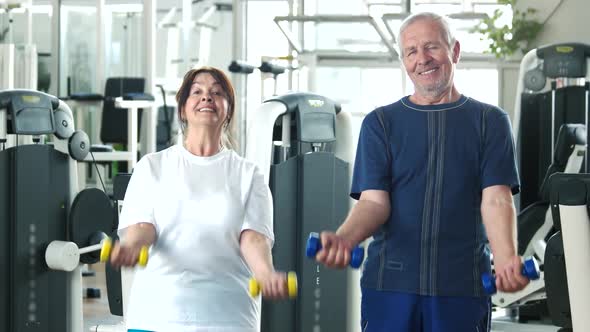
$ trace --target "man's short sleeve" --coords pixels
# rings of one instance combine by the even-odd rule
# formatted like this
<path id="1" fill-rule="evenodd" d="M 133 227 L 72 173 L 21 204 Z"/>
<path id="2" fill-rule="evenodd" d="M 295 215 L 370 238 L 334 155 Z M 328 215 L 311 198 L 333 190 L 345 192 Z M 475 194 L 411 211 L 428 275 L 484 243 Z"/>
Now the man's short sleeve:
<path id="1" fill-rule="evenodd" d="M 155 187 L 156 179 L 148 159 L 143 157 L 135 166 L 125 194 L 123 205 L 119 220 L 119 230 L 138 223 L 152 223 L 158 231 L 158 228 L 154 216 L 154 205 L 155 197 L 158 192 Z"/>
<path id="2" fill-rule="evenodd" d="M 249 229 L 255 231 L 264 235 L 274 243 L 273 222 L 273 211 L 272 198 L 269 187 L 265 183 L 264 176 L 257 166 L 255 168 L 253 174 L 249 193 L 248 193 L 245 206 L 244 221 L 242 227 L 242 231 Z"/>
<path id="3" fill-rule="evenodd" d="M 350 196 L 355 199 L 359 199 L 362 192 L 366 190 L 378 190 L 391 191 L 391 163 L 388 159 L 387 149 L 391 149 L 388 145 L 389 140 L 386 136 L 385 130 L 379 122 L 375 110 L 367 115 L 363 121 L 360 132 L 355 159 L 353 176 Z"/>
<path id="4" fill-rule="evenodd" d="M 513 194 L 519 193 L 520 189 L 519 178 L 517 168 L 515 154 L 515 146 L 510 121 L 506 113 L 490 112 L 484 121 L 487 121 L 484 136 L 482 161 L 481 165 L 482 183 L 482 190 L 488 187 L 496 185 L 505 185 L 510 186 Z"/>

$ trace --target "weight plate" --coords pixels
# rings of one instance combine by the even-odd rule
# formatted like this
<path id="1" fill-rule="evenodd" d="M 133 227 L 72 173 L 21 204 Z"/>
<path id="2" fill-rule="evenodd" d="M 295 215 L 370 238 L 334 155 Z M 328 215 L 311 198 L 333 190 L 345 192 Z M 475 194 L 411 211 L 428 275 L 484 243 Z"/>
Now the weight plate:
<path id="1" fill-rule="evenodd" d="M 70 232 L 71 241 L 77 244 L 79 248 L 85 247 L 99 243 L 103 233 L 110 234 L 116 226 L 116 217 L 114 205 L 107 195 L 101 190 L 94 188 L 90 188 L 79 192 L 72 205 L 69 216 Z M 92 264 L 98 262 L 100 257 L 100 251 L 81 255 L 81 263 Z"/>
<path id="2" fill-rule="evenodd" d="M 524 80 L 524 84 L 527 89 L 537 92 L 541 90 L 545 87 L 546 83 L 546 78 L 541 70 L 536 68 L 537 69 L 530 70 L 525 73 Z"/>
<path id="3" fill-rule="evenodd" d="M 57 110 L 59 111 L 54 112 L 54 127 L 56 128 L 55 135 L 60 139 L 68 139 L 72 136 L 74 132 L 74 128 L 73 121 L 69 114 L 65 111 L 61 110 Z"/>
<path id="4" fill-rule="evenodd" d="M 69 153 L 72 158 L 78 161 L 83 161 L 89 152 L 90 147 L 90 143 L 88 135 L 84 131 L 78 130 L 70 137 L 68 147 Z"/>

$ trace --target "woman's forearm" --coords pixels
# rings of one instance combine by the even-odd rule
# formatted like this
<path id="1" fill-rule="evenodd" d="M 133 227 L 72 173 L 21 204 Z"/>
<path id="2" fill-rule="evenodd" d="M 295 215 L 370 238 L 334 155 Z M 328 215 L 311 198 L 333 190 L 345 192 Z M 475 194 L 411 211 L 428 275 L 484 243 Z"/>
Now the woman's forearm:
<path id="1" fill-rule="evenodd" d="M 135 247 L 150 246 L 156 241 L 156 230 L 153 224 L 144 222 L 142 222 L 130 226 L 126 228 L 123 239 L 123 243 L 126 245 Z"/>
<path id="2" fill-rule="evenodd" d="M 257 279 L 263 279 L 274 271 L 272 256 L 270 239 L 262 234 L 252 230 L 244 230 L 240 237 L 240 247 L 243 257 Z"/>

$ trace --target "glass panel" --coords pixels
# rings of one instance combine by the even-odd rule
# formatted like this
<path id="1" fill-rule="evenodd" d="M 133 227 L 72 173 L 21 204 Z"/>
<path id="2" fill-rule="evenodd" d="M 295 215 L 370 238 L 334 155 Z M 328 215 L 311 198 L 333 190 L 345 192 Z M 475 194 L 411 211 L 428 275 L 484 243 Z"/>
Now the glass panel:
<path id="1" fill-rule="evenodd" d="M 308 22 L 304 25 L 306 38 L 305 40 L 304 49 L 309 50 L 319 49 L 326 50 L 343 50 L 351 52 L 359 52 L 363 51 L 376 52 L 387 52 L 387 49 L 383 43 L 381 38 L 376 32 L 374 27 L 367 23 L 320 23 L 316 24 Z"/>
<path id="2" fill-rule="evenodd" d="M 491 5 L 474 5 L 474 11 L 485 13 L 489 16 L 493 16 L 495 10 L 500 10 L 504 13 L 498 21 L 498 25 L 502 26 L 503 25 L 507 25 L 511 26 L 512 18 L 512 9 L 510 5 L 489 4 Z"/>
<path id="3" fill-rule="evenodd" d="M 0 7 L 0 43 L 7 43 L 21 45 L 25 43 L 26 39 L 25 32 L 27 21 L 27 15 L 25 9 L 21 7 L 12 8 L 8 9 Z"/>
<path id="4" fill-rule="evenodd" d="M 377 3 L 379 4 L 368 4 L 369 15 L 370 15 L 376 18 L 383 16 L 384 14 L 395 13 L 402 13 L 404 9 L 402 5 L 399 4 L 395 5 L 386 5 L 382 4 L 382 2 Z"/>
<path id="5" fill-rule="evenodd" d="M 367 8 L 363 0 L 304 0 L 305 4 L 304 7 L 305 11 L 305 15 L 339 14 L 346 15 L 352 15 L 367 14 Z"/>
<path id="6" fill-rule="evenodd" d="M 158 26 L 157 24 L 156 35 L 157 44 L 162 46 L 160 47 L 156 47 L 155 53 L 156 58 L 155 73 L 157 78 L 171 78 L 182 77 L 186 71 L 185 69 L 183 73 L 179 71 L 185 67 L 182 66 L 183 56 L 181 47 L 182 39 L 182 31 L 179 25 L 180 22 L 179 15 L 171 22 L 165 25 L 160 25 L 164 16 L 158 12 L 157 17 Z"/>
<path id="7" fill-rule="evenodd" d="M 455 75 L 455 83 L 459 92 L 467 96 L 492 105 L 498 105 L 499 101 L 498 84 L 498 69 L 465 69 L 461 68 L 456 70 Z M 473 82 L 477 82 L 477 84 L 473 84 Z"/>
<path id="8" fill-rule="evenodd" d="M 289 11 L 288 3 L 285 1 L 248 1 L 247 53 L 247 59 L 236 59 L 239 60 L 244 60 L 253 65 L 259 66 L 263 59 L 284 67 L 288 66 L 288 62 L 283 60 L 278 59 L 289 55 L 289 45 L 287 40 L 273 20 L 277 16 L 283 16 L 288 15 Z M 272 96 L 275 91 L 275 83 L 276 85 L 276 93 L 280 95 L 288 92 L 288 73 L 280 74 L 276 79 L 268 74 L 263 74 L 256 70 L 253 74 L 248 75 L 247 86 L 247 94 L 248 116 L 251 116 L 262 101 Z"/>
<path id="9" fill-rule="evenodd" d="M 388 34 L 376 22 L 372 17 L 368 16 L 330 15 L 318 15 L 298 18 L 281 17 L 278 23 L 294 46 L 296 50 L 304 52 L 323 51 L 358 52 L 375 52 L 385 53 L 389 51 L 388 47 L 390 42 L 388 39 Z M 289 28 L 289 22 L 303 22 L 304 42 L 303 48 L 298 41 L 293 38 L 293 30 Z M 394 54 L 393 50 L 389 53 Z"/>
<path id="10" fill-rule="evenodd" d="M 28 88 L 34 87 L 42 91 L 49 92 L 51 81 L 49 70 L 51 63 L 51 27 L 52 7 L 49 5 L 39 5 L 34 3 L 31 9 L 32 23 L 32 39 L 31 43 L 35 45 L 37 61 L 37 85 L 29 86 L 30 79 L 25 78 L 23 72 L 15 72 L 15 85 L 22 87 L 26 87 L 19 84 L 26 84 Z M 10 43 L 18 45 L 24 45 L 27 41 L 26 31 L 28 22 L 28 13 L 24 7 L 17 7 L 8 10 L 5 8 L 0 9 L 0 43 Z M 28 52 L 24 52 L 19 48 L 22 51 L 17 51 L 17 57 L 29 54 Z M 25 63 L 31 64 L 34 62 L 30 61 Z"/>
<path id="11" fill-rule="evenodd" d="M 469 31 L 481 21 L 478 19 L 452 19 L 450 22 L 455 32 L 455 38 L 460 42 L 461 48 L 461 52 L 478 53 L 482 53 L 486 50 L 488 45 L 487 41 L 483 40 L 483 35 L 479 33 Z"/>
<path id="12" fill-rule="evenodd" d="M 97 44 L 96 37 L 97 33 L 96 18 L 97 9 L 93 6 L 83 6 L 73 5 L 78 2 L 71 0 L 67 0 L 62 2 L 60 9 L 61 13 L 60 22 L 60 87 L 59 89 L 60 95 L 66 95 L 70 93 L 93 93 L 101 92 L 105 88 L 96 86 L 96 68 Z"/>
<path id="13" fill-rule="evenodd" d="M 448 15 L 453 13 L 462 12 L 463 10 L 463 5 L 459 4 L 451 4 L 447 3 L 435 4 L 429 4 L 426 3 L 422 4 L 418 4 L 414 5 L 411 9 L 413 13 L 426 12 L 434 12 L 443 15 Z"/>
<path id="14" fill-rule="evenodd" d="M 427 4 L 425 5 L 432 4 L 463 4 L 461 3 L 465 1 L 463 0 L 412 0 L 412 2 L 414 5 L 418 5 Z"/>
<path id="15" fill-rule="evenodd" d="M 353 113 L 367 113 L 378 107 L 394 102 L 403 96 L 403 92 L 401 82 L 401 70 L 394 68 L 323 67 L 318 67 L 316 73 L 315 79 L 316 89 L 316 93 L 326 96 L 342 104 L 344 108 Z"/>
<path id="16" fill-rule="evenodd" d="M 275 16 L 283 16 L 288 15 L 289 10 L 287 1 L 248 1 L 248 31 L 247 36 L 251 36 L 247 39 L 248 59 L 259 61 L 261 56 L 276 57 L 284 56 L 288 54 L 288 44 L 284 36 L 276 25 L 273 20 Z"/>
<path id="17" fill-rule="evenodd" d="M 144 65 L 144 53 L 143 12 L 143 6 L 139 4 L 107 4 L 105 7 L 105 24 L 106 28 L 105 33 L 105 45 L 108 45 L 105 61 L 105 79 L 116 76 L 123 77 L 142 77 Z"/>

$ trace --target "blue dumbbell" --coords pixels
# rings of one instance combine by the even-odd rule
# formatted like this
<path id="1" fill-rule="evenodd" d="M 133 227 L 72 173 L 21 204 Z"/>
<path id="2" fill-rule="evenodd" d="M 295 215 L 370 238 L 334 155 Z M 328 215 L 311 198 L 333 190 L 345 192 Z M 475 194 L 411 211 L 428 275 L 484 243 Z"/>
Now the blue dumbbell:
<path id="1" fill-rule="evenodd" d="M 309 236 L 306 247 L 306 255 L 309 259 L 315 257 L 317 253 L 322 247 L 319 235 L 318 233 L 312 232 Z M 359 268 L 364 260 L 364 248 L 360 246 L 356 246 L 351 252 L 351 257 L 349 265 L 353 268 Z"/>
<path id="2" fill-rule="evenodd" d="M 521 269 L 521 274 L 526 277 L 530 280 L 536 280 L 540 278 L 540 272 L 539 267 L 537 261 L 533 258 L 529 258 L 523 262 L 522 271 Z M 496 285 L 496 281 L 495 277 L 488 273 L 484 273 L 481 278 L 484 289 L 487 294 L 492 295 L 497 292 Z"/>

